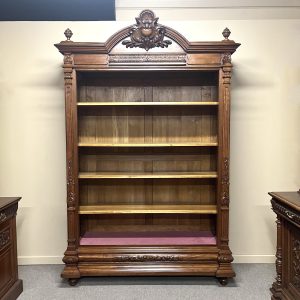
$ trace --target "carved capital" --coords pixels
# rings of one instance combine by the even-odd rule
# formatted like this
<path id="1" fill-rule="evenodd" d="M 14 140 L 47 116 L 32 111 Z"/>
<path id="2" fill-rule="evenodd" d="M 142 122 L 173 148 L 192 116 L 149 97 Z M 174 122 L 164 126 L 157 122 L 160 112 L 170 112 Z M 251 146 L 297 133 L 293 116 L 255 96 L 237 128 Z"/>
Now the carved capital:
<path id="1" fill-rule="evenodd" d="M 221 57 L 221 62 L 223 65 L 227 64 L 231 64 L 231 53 L 223 53 Z"/>
<path id="2" fill-rule="evenodd" d="M 64 56 L 64 76 L 66 88 L 67 87 L 72 85 L 73 72 L 73 69 L 74 59 L 72 54 L 70 53 L 66 53 Z"/>
<path id="3" fill-rule="evenodd" d="M 0 250 L 2 250 L 10 241 L 10 232 L 11 231 L 7 230 L 0 233 Z"/>
<path id="4" fill-rule="evenodd" d="M 72 54 L 68 53 L 64 55 L 64 64 L 67 65 L 73 65 L 74 61 L 74 58 Z"/>
<path id="5" fill-rule="evenodd" d="M 164 40 L 166 28 L 158 24 L 158 19 L 152 11 L 147 9 L 148 10 L 143 10 L 140 14 L 136 19 L 136 24 L 132 26 L 129 32 L 130 36 L 130 40 L 125 40 L 121 43 L 128 48 L 136 48 L 136 47 L 145 49 L 147 51 L 152 48 L 159 47 L 164 48 L 169 46 L 172 42 L 169 40 Z"/>

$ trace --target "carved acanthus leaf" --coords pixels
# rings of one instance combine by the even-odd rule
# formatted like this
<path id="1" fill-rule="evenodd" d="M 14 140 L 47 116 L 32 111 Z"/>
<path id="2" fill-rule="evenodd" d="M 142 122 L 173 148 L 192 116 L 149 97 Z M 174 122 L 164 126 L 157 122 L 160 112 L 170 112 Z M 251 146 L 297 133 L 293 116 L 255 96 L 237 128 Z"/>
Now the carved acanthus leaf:
<path id="1" fill-rule="evenodd" d="M 222 186 L 222 192 L 221 205 L 226 206 L 230 205 L 229 204 L 229 179 L 229 158 L 226 157 L 224 160 L 223 165 L 223 173 L 221 182 Z"/>
<path id="2" fill-rule="evenodd" d="M 68 190 L 67 203 L 67 208 L 74 207 L 75 203 L 75 195 L 74 191 L 75 185 L 75 181 L 73 175 L 72 161 L 70 160 L 68 161 L 67 172 L 67 186 Z"/>
<path id="3" fill-rule="evenodd" d="M 292 258 L 293 276 L 292 281 L 294 286 L 300 289 L 300 240 L 296 238 L 293 239 L 292 250 Z"/>
<path id="4" fill-rule="evenodd" d="M 173 42 L 169 40 L 164 40 L 166 30 L 164 26 L 162 26 L 157 23 L 158 19 L 155 15 L 151 10 L 143 10 L 140 14 L 136 19 L 136 24 L 132 26 L 129 32 L 130 36 L 130 40 L 125 40 L 121 43 L 128 48 L 142 48 L 147 51 L 152 48 L 159 47 L 164 48 L 169 46 Z"/>

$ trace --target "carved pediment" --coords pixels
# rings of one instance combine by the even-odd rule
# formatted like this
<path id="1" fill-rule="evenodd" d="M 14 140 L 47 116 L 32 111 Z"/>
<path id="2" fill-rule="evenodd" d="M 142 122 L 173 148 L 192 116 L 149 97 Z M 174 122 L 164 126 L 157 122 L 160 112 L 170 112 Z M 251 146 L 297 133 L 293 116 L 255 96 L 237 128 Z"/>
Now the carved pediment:
<path id="1" fill-rule="evenodd" d="M 130 32 L 130 40 L 125 40 L 121 43 L 128 48 L 142 48 L 147 51 L 152 48 L 159 47 L 164 48 L 169 46 L 173 42 L 170 40 L 164 40 L 166 29 L 164 26 L 158 24 L 158 19 L 155 15 L 151 10 L 143 10 L 140 14 L 136 19 L 136 24 L 131 27 Z"/>

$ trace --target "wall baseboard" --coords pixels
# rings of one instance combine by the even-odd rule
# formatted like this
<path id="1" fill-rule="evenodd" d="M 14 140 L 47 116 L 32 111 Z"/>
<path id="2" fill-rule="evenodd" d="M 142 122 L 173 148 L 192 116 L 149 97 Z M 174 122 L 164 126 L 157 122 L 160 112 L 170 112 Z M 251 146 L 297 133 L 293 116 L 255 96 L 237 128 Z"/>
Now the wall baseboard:
<path id="1" fill-rule="evenodd" d="M 233 255 L 234 259 L 234 263 L 275 263 L 275 259 L 276 259 L 275 255 Z"/>
<path id="2" fill-rule="evenodd" d="M 18 256 L 18 264 L 21 265 L 34 265 L 53 264 L 63 264 L 62 260 L 63 256 Z"/>
<path id="3" fill-rule="evenodd" d="M 53 264 L 63 264 L 62 260 L 63 256 L 19 256 L 18 259 L 18 264 L 21 265 L 34 265 Z M 275 255 L 234 255 L 234 263 L 275 263 Z"/>

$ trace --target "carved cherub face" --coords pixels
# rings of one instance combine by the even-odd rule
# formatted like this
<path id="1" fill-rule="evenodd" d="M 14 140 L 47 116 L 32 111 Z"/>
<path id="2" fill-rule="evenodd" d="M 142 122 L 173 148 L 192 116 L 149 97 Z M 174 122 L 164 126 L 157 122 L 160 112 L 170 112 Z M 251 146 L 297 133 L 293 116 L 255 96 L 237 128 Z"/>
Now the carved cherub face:
<path id="1" fill-rule="evenodd" d="M 130 40 L 125 40 L 121 43 L 124 45 L 128 48 L 128 47 L 132 48 L 136 47 L 143 48 L 147 51 L 152 48 L 157 47 L 163 47 L 161 48 L 168 47 L 172 42 L 169 40 L 164 40 L 165 32 L 165 28 L 157 23 L 159 18 L 156 18 L 153 12 L 149 10 L 143 10 L 140 14 L 136 19 L 136 25 L 133 25 L 129 32 Z"/>
<path id="2" fill-rule="evenodd" d="M 156 17 L 152 13 L 148 11 L 145 11 L 140 14 L 139 18 L 136 18 L 137 24 L 141 31 L 144 36 L 150 36 L 153 32 L 153 30 L 157 24 L 158 18 L 154 18 Z"/>

